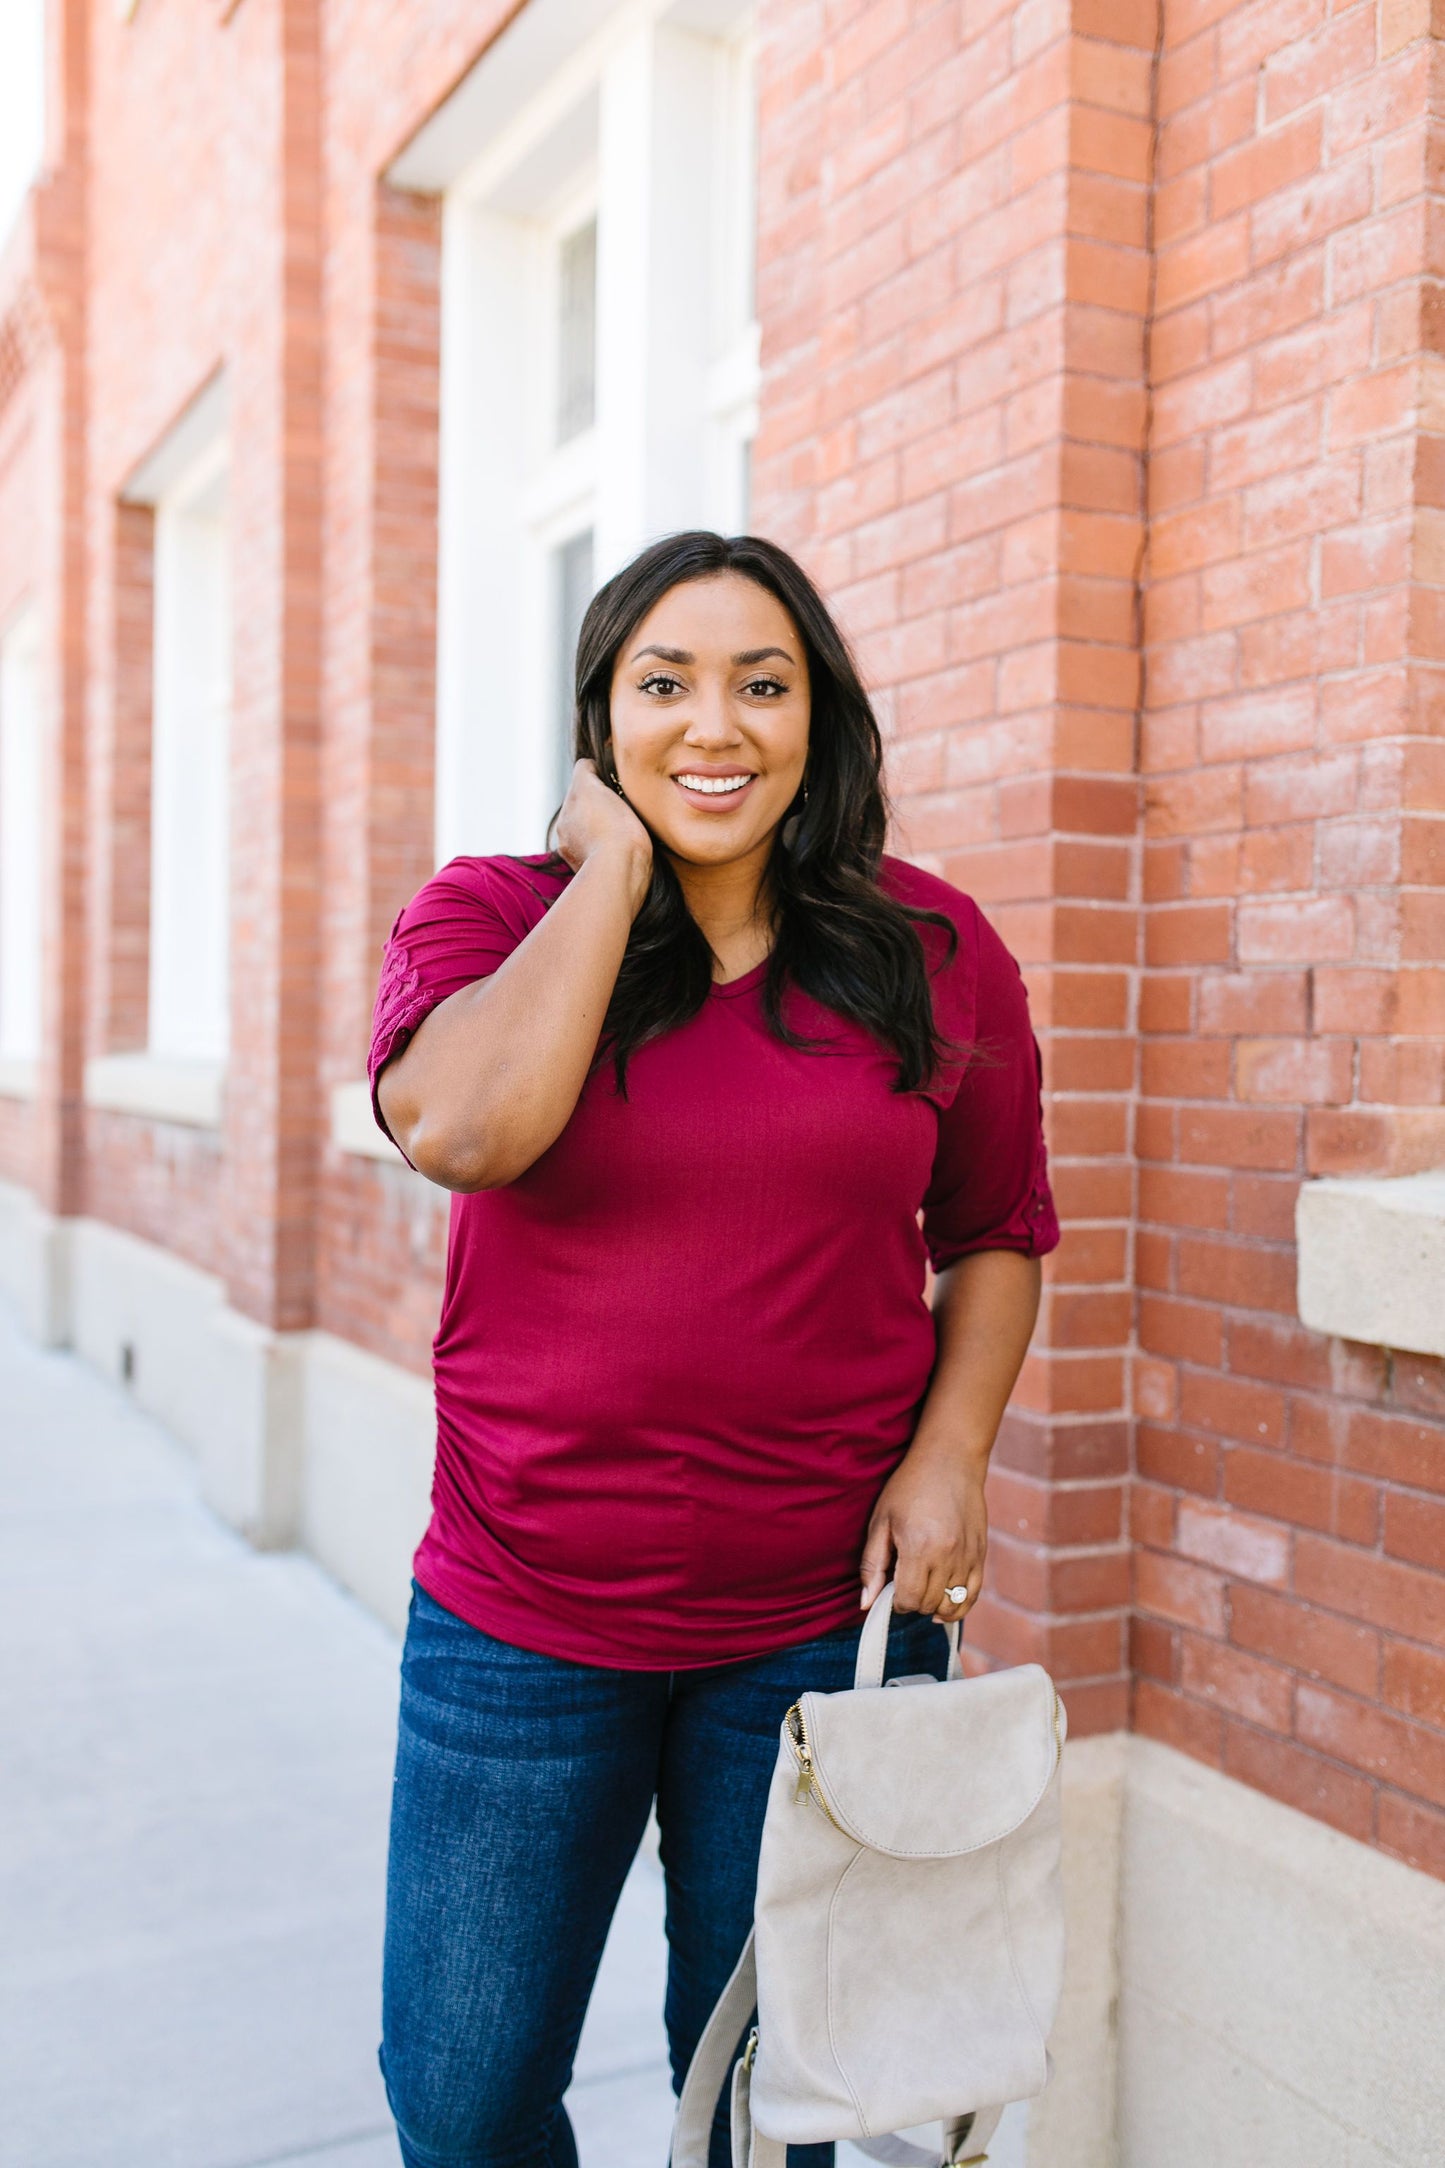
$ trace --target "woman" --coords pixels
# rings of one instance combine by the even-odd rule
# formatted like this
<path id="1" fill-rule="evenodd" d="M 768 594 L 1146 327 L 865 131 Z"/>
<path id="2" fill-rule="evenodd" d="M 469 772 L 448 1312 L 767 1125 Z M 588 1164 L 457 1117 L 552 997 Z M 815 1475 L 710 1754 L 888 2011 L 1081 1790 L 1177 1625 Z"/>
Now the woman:
<path id="1" fill-rule="evenodd" d="M 570 2168 L 577 2156 L 562 2097 L 609 1919 L 655 1799 L 667 1889 L 667 2026 L 676 2084 L 748 1932 L 764 1802 L 782 1715 L 802 1690 L 850 1686 L 861 1611 L 895 1574 L 889 1673 L 943 1671 L 946 1623 L 964 1617 L 982 1582 L 987 1457 L 1036 1320 L 1041 1256 L 1059 1241 L 1041 1130 L 1039 1053 L 1017 964 L 965 894 L 885 855 L 879 731 L 843 640 L 803 571 L 770 543 L 693 532 L 654 544 L 598 592 L 579 635 L 575 767 L 550 856 L 452 860 L 396 918 L 384 960 L 369 1064 L 378 1119 L 417 1170 L 454 1193 L 435 1368 L 439 1444 L 432 1521 L 418 1553 L 406 1646 L 388 1886 L 382 2062 L 407 2168 Z M 792 2148 L 791 2168 L 828 2168 L 832 2147 Z"/>

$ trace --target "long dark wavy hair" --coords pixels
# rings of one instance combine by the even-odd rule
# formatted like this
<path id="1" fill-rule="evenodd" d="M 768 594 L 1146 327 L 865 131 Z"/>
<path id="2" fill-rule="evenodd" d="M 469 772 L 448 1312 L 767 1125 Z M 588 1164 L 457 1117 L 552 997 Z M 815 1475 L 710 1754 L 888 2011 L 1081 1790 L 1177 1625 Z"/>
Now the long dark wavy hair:
<path id="1" fill-rule="evenodd" d="M 790 983 L 875 1036 L 897 1056 L 896 1091 L 918 1091 L 955 1049 L 937 1031 L 919 921 L 943 928 L 950 958 L 957 945 L 957 929 L 944 913 L 905 905 L 882 891 L 877 880 L 887 825 L 880 730 L 846 641 L 807 574 L 783 549 L 765 539 L 697 530 L 670 535 L 646 547 L 597 591 L 582 620 L 576 653 L 573 758 L 591 758 L 603 779 L 616 787 L 610 716 L 611 683 L 620 651 L 655 604 L 677 585 L 724 573 L 740 573 L 774 596 L 792 617 L 806 652 L 811 686 L 811 722 L 804 783 L 779 828 L 765 876 L 776 933 L 762 992 L 766 1022 L 778 1039 L 800 1048 L 814 1044 L 787 1025 L 782 996 Z M 625 1095 L 628 1059 L 641 1045 L 698 1014 L 712 986 L 714 957 L 663 849 L 655 851 L 650 887 L 635 920 L 603 1024 L 597 1060 L 613 1059 L 618 1090 Z"/>

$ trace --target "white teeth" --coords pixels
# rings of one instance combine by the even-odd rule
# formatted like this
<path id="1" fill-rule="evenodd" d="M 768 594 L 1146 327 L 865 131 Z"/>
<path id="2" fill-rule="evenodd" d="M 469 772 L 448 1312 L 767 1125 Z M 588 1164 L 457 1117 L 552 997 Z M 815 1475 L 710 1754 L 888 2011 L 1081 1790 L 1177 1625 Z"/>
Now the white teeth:
<path id="1" fill-rule="evenodd" d="M 730 794 L 742 788 L 754 778 L 750 774 L 723 778 L 683 774 L 676 778 L 682 786 L 707 794 Z"/>

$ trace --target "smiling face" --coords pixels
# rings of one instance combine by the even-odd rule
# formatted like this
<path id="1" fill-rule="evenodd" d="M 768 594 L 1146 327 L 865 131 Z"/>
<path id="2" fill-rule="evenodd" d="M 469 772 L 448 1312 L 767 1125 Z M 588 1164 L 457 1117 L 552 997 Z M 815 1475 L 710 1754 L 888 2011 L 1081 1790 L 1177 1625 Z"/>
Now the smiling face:
<path id="1" fill-rule="evenodd" d="M 741 574 L 726 572 L 677 585 L 658 601 L 623 644 L 614 669 L 610 700 L 613 758 L 626 798 L 671 855 L 687 864 L 714 867 L 765 854 L 802 783 L 809 744 L 810 690 L 805 650 L 791 615 L 771 593 Z"/>

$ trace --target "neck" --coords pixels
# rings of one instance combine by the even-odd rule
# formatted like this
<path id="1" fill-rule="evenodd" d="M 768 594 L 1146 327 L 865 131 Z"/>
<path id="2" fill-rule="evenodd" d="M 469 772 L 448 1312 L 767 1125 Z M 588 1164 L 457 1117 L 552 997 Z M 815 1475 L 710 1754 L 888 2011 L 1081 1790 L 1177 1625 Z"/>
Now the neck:
<path id="1" fill-rule="evenodd" d="M 740 951 L 756 948 L 758 961 L 771 947 L 772 930 L 766 903 L 766 870 L 772 847 L 771 834 L 742 858 L 717 865 L 701 865 L 669 856 L 688 907 L 716 956 L 728 967 L 728 976 L 747 966 L 737 961 Z"/>

